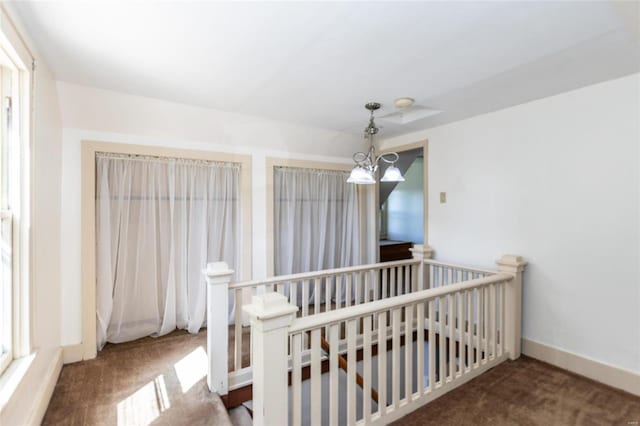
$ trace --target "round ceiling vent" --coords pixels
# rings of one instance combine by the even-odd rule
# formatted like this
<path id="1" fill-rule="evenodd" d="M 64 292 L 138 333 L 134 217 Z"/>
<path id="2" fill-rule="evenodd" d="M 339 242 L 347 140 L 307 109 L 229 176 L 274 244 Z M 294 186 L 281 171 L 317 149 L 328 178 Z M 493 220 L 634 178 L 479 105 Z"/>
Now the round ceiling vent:
<path id="1" fill-rule="evenodd" d="M 409 97 L 401 97 L 403 98 L 399 98 L 394 101 L 394 105 L 398 108 L 403 109 L 408 108 L 412 106 L 414 102 L 414 99 Z"/>

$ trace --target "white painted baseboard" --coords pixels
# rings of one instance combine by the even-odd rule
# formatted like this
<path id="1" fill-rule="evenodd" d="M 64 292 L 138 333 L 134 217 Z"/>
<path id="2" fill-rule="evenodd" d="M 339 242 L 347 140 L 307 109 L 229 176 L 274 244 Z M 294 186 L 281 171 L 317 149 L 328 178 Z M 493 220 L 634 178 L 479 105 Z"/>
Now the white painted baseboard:
<path id="1" fill-rule="evenodd" d="M 81 343 L 79 344 L 63 346 L 63 360 L 64 364 L 67 364 L 82 361 L 84 358 L 84 345 Z"/>
<path id="2" fill-rule="evenodd" d="M 635 395 L 640 396 L 640 373 L 624 369 L 607 364 L 570 352 L 564 350 L 527 339 L 522 339 L 522 353 L 533 358 L 540 360 L 561 368 L 586 377 L 610 386 L 626 391 Z"/>

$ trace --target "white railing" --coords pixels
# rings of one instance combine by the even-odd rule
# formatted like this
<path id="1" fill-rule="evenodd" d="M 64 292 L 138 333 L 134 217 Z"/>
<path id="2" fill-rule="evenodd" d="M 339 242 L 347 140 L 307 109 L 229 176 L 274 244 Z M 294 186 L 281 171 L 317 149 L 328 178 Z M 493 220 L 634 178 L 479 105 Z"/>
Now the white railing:
<path id="1" fill-rule="evenodd" d="M 256 345 L 253 352 L 253 394 L 254 424 L 359 424 L 388 423 L 447 392 L 508 358 L 516 359 L 520 352 L 520 300 L 521 274 L 525 263 L 519 257 L 505 256 L 499 261 L 500 271 L 485 271 L 426 260 L 425 265 L 450 268 L 453 279 L 457 271 L 486 274 L 486 276 L 462 281 L 444 280 L 438 287 L 427 289 L 303 317 L 295 318 L 298 308 L 282 295 L 275 293 L 254 297 L 253 304 L 244 309 L 250 314 Z M 291 385 L 289 402 L 288 381 Z"/>
<path id="2" fill-rule="evenodd" d="M 229 284 L 229 290 L 234 293 L 237 306 L 243 306 L 242 302 L 249 292 L 251 296 L 266 292 L 275 291 L 287 297 L 289 303 L 299 307 L 298 317 L 306 317 L 317 313 L 330 311 L 381 299 L 398 294 L 403 294 L 424 288 L 418 280 L 418 269 L 421 261 L 412 259 L 399 261 L 356 266 L 273 277 L 259 280 Z M 240 355 L 243 340 L 242 327 L 242 311 L 238 308 L 235 312 L 235 355 L 231 372 L 241 368 Z"/>
<path id="3" fill-rule="evenodd" d="M 479 278 L 483 278 L 489 276 L 497 274 L 498 270 L 485 269 L 437 261 L 430 259 L 424 259 L 425 269 L 425 288 L 435 288 L 444 285 L 448 285 Z"/>
<path id="4" fill-rule="evenodd" d="M 229 283 L 232 272 L 222 263 L 210 264 L 206 272 L 210 292 L 208 318 L 209 347 L 218 353 L 209 360 L 216 365 L 211 367 L 217 377 L 210 379 L 210 388 L 225 396 L 228 391 L 249 385 L 252 381 L 251 356 L 252 349 L 250 328 L 244 323 L 242 311 L 243 301 L 259 294 L 275 292 L 285 296 L 290 304 L 300 307 L 296 316 L 305 317 L 323 312 L 329 312 L 344 308 L 424 289 L 422 259 L 413 259 L 279 276 L 245 282 Z M 224 331 L 221 324 L 227 324 L 229 299 L 235 300 L 234 324 Z M 229 334 L 233 337 L 229 344 Z M 304 341 L 308 349 L 308 340 Z"/>

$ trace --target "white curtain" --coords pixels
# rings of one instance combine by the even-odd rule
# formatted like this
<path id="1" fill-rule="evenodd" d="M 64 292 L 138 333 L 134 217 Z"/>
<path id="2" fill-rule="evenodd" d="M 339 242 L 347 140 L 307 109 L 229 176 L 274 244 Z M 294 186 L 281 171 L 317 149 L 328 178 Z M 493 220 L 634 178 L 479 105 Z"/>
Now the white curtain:
<path id="1" fill-rule="evenodd" d="M 98 154 L 96 160 L 97 292 L 97 337 L 99 350 L 108 342 L 118 343 L 150 335 L 164 335 L 179 327 L 195 334 L 206 322 L 206 284 L 202 271 L 208 262 L 224 260 L 233 270 L 239 271 L 240 252 L 239 189 L 240 170 L 238 164 L 190 160 L 104 154 Z M 233 300 L 229 309 L 233 319 Z"/>
<path id="2" fill-rule="evenodd" d="M 275 218 L 275 274 L 280 275 L 350 266 L 361 263 L 361 206 L 356 185 L 346 183 L 349 172 L 294 168 L 277 167 L 274 174 Z M 314 296 L 310 291 L 310 299 Z"/>

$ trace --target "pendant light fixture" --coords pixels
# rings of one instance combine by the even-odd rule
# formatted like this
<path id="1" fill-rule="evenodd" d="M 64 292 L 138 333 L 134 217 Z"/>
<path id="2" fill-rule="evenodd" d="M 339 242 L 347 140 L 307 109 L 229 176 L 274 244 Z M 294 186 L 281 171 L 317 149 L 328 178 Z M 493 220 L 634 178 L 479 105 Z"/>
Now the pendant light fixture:
<path id="1" fill-rule="evenodd" d="M 370 118 L 368 126 L 364 130 L 364 137 L 369 140 L 369 149 L 367 153 L 361 152 L 357 152 L 353 155 L 353 159 L 356 165 L 352 170 L 347 182 L 358 184 L 376 184 L 375 174 L 380 161 L 390 164 L 387 168 L 380 182 L 400 182 L 405 180 L 400 171 L 395 165 L 400 156 L 395 152 L 391 152 L 378 155 L 375 148 L 374 139 L 379 130 L 374 121 L 374 112 L 380 108 L 382 104 L 375 102 L 365 104 L 365 108 L 370 111 Z"/>

